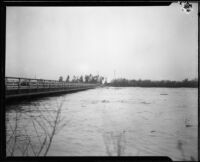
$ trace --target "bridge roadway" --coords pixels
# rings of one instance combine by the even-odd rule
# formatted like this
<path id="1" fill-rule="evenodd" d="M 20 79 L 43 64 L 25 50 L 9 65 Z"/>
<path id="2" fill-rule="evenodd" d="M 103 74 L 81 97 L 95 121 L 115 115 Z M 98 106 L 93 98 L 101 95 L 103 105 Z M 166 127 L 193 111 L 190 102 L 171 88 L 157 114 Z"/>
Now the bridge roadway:
<path id="1" fill-rule="evenodd" d="M 6 101 L 18 100 L 36 97 L 38 97 L 50 95 L 54 95 L 64 93 L 68 93 L 80 91 L 95 88 L 101 86 L 100 84 L 78 83 L 73 83 L 61 82 L 54 80 L 35 79 L 25 78 L 9 77 L 5 77 L 5 85 L 6 91 L 5 95 Z"/>

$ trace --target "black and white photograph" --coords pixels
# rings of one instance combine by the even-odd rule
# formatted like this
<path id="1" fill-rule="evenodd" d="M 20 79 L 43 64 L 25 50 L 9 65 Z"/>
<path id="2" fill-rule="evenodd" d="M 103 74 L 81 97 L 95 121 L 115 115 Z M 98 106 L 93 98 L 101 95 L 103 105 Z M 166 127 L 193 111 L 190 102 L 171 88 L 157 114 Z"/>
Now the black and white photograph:
<path id="1" fill-rule="evenodd" d="M 96 156 L 101 157 L 116 157 L 165 156 L 174 161 L 198 161 L 198 2 L 181 2 L 177 1 L 165 6 L 52 6 L 6 6 L 5 61 L 5 111 L 6 157 L 81 157 L 85 156 L 90 157 Z"/>

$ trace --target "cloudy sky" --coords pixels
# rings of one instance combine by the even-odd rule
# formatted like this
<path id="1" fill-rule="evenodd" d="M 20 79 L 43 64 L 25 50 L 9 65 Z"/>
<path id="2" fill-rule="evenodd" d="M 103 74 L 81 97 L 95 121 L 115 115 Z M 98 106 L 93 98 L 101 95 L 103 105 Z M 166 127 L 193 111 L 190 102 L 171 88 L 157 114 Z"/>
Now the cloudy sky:
<path id="1" fill-rule="evenodd" d="M 177 4 L 172 4 L 171 6 L 149 7 L 7 7 L 6 24 L 6 76 L 24 77 L 50 79 L 56 79 L 60 76 L 66 77 L 68 75 L 100 74 L 108 78 L 108 81 L 114 78 L 114 70 L 116 77 L 124 77 L 130 79 L 172 80 L 182 80 L 186 78 L 192 79 L 198 76 L 197 72 L 198 60 L 198 19 L 197 15 L 198 7 L 197 3 L 193 3 L 193 10 L 189 15 L 181 10 L 181 6 Z"/>

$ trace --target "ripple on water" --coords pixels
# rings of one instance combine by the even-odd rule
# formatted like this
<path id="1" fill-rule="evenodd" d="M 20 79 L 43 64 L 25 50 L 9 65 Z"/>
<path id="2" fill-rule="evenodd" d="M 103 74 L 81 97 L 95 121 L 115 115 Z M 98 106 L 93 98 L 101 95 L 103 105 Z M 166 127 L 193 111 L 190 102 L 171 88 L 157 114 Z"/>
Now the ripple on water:
<path id="1" fill-rule="evenodd" d="M 179 160 L 183 158 L 180 149 L 184 150 L 185 158 L 190 160 L 191 156 L 195 158 L 197 157 L 197 136 L 198 124 L 197 111 L 198 107 L 197 93 L 192 89 L 175 89 L 165 88 L 164 90 L 161 88 L 109 88 L 95 89 L 71 95 L 66 95 L 63 104 L 62 116 L 65 121 L 70 120 L 70 124 L 68 124 L 54 137 L 53 144 L 48 155 L 77 156 L 81 155 L 85 156 L 96 155 L 107 155 L 109 148 L 112 154 L 116 154 L 116 144 L 121 132 L 125 131 L 124 140 L 126 141 L 124 147 L 124 155 L 131 156 L 138 155 L 142 156 L 146 155 L 157 156 L 168 156 L 174 160 Z M 6 115 L 9 122 L 14 122 L 15 112 L 16 106 L 19 112 L 28 113 L 33 116 L 37 116 L 37 107 L 48 117 L 53 118 L 54 112 L 56 105 L 63 101 L 63 97 L 50 97 L 43 100 L 33 102 L 19 105 L 12 107 L 12 111 L 8 111 Z M 21 122 L 25 123 L 29 123 L 29 118 L 25 117 Z M 26 128 L 31 132 L 33 128 L 30 123 Z M 178 144 L 178 140 L 184 141 L 188 144 Z M 45 113 L 46 109 L 51 112 L 52 117 L 49 116 L 49 113 Z M 171 94 L 167 96 L 158 95 L 162 93 Z M 167 101 L 162 100 L 167 97 Z M 191 121 L 185 121 L 185 119 L 189 119 Z M 188 124 L 193 126 L 184 126 Z M 104 140 L 106 139 L 107 147 Z"/>

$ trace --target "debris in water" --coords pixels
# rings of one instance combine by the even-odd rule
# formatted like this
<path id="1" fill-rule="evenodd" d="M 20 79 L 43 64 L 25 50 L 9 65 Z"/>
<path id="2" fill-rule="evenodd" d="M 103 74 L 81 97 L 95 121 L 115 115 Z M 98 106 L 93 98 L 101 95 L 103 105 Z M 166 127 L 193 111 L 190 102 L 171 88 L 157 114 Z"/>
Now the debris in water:
<path id="1" fill-rule="evenodd" d="M 102 100 L 102 103 L 108 103 L 110 101 L 106 100 Z"/>
<path id="2" fill-rule="evenodd" d="M 187 127 L 192 127 L 192 125 L 186 124 L 188 125 L 184 125 Z"/>
<path id="3" fill-rule="evenodd" d="M 159 94 L 162 95 L 167 95 L 169 94 L 161 93 L 163 94 Z"/>
<path id="4" fill-rule="evenodd" d="M 143 101 L 145 102 L 141 102 L 141 103 L 146 104 L 150 104 L 150 103 Z"/>
<path id="5" fill-rule="evenodd" d="M 157 131 L 153 130 L 150 132 L 153 133 Z"/>
<path id="6" fill-rule="evenodd" d="M 192 125 L 189 119 L 185 119 L 185 127 L 192 127 Z"/>

